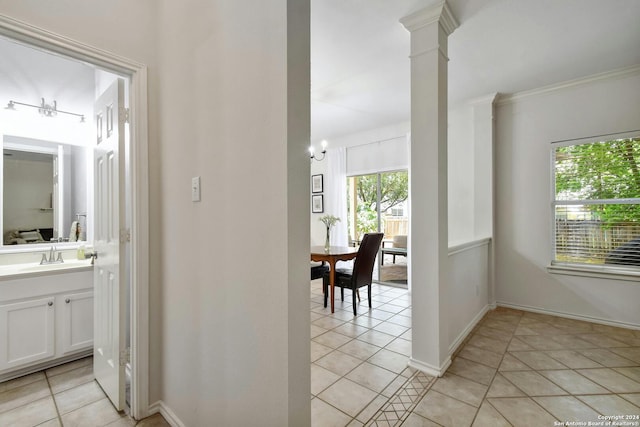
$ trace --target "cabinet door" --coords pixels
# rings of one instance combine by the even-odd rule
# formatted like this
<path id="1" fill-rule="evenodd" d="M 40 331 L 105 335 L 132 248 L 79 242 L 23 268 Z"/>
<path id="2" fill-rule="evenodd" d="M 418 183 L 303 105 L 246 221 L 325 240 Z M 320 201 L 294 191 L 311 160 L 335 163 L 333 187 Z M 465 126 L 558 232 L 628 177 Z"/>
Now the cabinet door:
<path id="1" fill-rule="evenodd" d="M 62 338 L 62 352 L 65 354 L 93 347 L 93 291 L 70 294 L 62 296 L 63 323 L 61 328 Z"/>
<path id="2" fill-rule="evenodd" d="M 54 297 L 45 297 L 22 302 L 0 305 L 0 371 L 7 369 L 47 359 L 54 356 L 54 317 L 55 312 Z"/>

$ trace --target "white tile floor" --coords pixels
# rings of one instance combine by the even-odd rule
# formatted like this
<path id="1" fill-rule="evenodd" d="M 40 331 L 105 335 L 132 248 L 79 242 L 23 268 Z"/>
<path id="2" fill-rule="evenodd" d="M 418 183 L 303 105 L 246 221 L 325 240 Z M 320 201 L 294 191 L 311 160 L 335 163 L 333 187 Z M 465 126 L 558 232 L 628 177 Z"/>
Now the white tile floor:
<path id="1" fill-rule="evenodd" d="M 139 426 L 152 427 L 170 426 L 159 414 L 137 422 L 123 413 L 116 411 L 94 379 L 92 365 L 92 358 L 88 357 L 0 384 L 0 426 L 5 427 L 100 427 L 104 426 L 115 427 Z"/>
<path id="2" fill-rule="evenodd" d="M 311 281 L 311 397 L 313 426 L 453 426 L 457 427 L 532 426 L 556 426 L 568 422 L 598 422 L 603 416 L 624 415 L 628 424 L 614 423 L 609 425 L 640 426 L 640 331 L 613 327 L 527 312 L 500 308 L 487 313 L 454 356 L 452 365 L 442 378 L 433 378 L 406 367 L 411 350 L 411 301 L 406 290 L 377 285 L 372 290 L 373 310 L 368 309 L 364 287 L 360 290 L 363 302 L 358 305 L 358 316 L 354 318 L 350 304 L 351 295 L 345 291 L 345 303 L 337 301 L 335 315 L 323 307 L 321 280 Z"/>
<path id="3" fill-rule="evenodd" d="M 629 426 L 640 426 L 640 398 L 640 332 L 538 314 L 500 308 L 487 314 L 454 356 L 452 365 L 443 377 L 436 379 L 406 367 L 411 350 L 411 300 L 406 290 L 377 285 L 372 289 L 373 309 L 368 309 L 366 291 L 362 288 L 357 318 L 353 316 L 349 291 L 345 292 L 345 303 L 337 301 L 334 315 L 323 307 L 321 280 L 311 282 L 311 401 L 313 426 L 456 426 L 553 426 L 565 421 L 598 421 L 599 416 L 624 415 L 630 417 Z M 0 426 L 23 427 L 46 426 L 167 426 L 166 421 L 157 415 L 137 423 L 122 413 L 116 412 L 93 378 L 91 357 L 0 384 Z"/>

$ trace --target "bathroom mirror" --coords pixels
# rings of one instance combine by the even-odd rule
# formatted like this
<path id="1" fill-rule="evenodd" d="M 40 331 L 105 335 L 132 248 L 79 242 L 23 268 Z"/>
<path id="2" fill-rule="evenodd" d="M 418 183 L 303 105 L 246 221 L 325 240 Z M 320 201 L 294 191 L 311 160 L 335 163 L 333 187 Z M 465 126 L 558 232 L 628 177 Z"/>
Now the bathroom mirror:
<path id="1" fill-rule="evenodd" d="M 87 216 L 91 187 L 89 168 L 92 163 L 88 156 L 88 150 L 84 147 L 47 141 L 4 135 L 3 142 L 2 185 L 2 213 L 3 247 L 8 248 L 24 245 L 87 241 Z"/>

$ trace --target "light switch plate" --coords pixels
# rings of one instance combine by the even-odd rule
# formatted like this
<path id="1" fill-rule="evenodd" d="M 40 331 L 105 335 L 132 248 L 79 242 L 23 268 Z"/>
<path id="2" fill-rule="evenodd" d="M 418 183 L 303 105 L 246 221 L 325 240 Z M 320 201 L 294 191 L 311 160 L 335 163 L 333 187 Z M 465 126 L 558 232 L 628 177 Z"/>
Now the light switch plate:
<path id="1" fill-rule="evenodd" d="M 198 176 L 192 178 L 192 186 L 191 184 L 192 192 L 192 202 L 198 202 L 201 200 L 200 181 L 200 176 Z"/>

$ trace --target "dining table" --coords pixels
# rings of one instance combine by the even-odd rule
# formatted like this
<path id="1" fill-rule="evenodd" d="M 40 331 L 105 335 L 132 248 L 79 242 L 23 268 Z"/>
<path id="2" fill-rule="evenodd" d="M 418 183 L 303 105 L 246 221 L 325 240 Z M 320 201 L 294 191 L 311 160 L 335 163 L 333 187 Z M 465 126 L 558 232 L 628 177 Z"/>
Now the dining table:
<path id="1" fill-rule="evenodd" d="M 328 263 L 330 268 L 329 273 L 330 298 L 331 302 L 331 313 L 334 313 L 334 298 L 335 276 L 335 266 L 338 261 L 348 261 L 356 258 L 358 252 L 358 248 L 346 246 L 331 246 L 327 249 L 323 246 L 312 246 L 310 250 L 311 261 L 320 262 L 324 261 Z M 326 306 L 326 297 L 325 299 L 325 308 Z"/>

